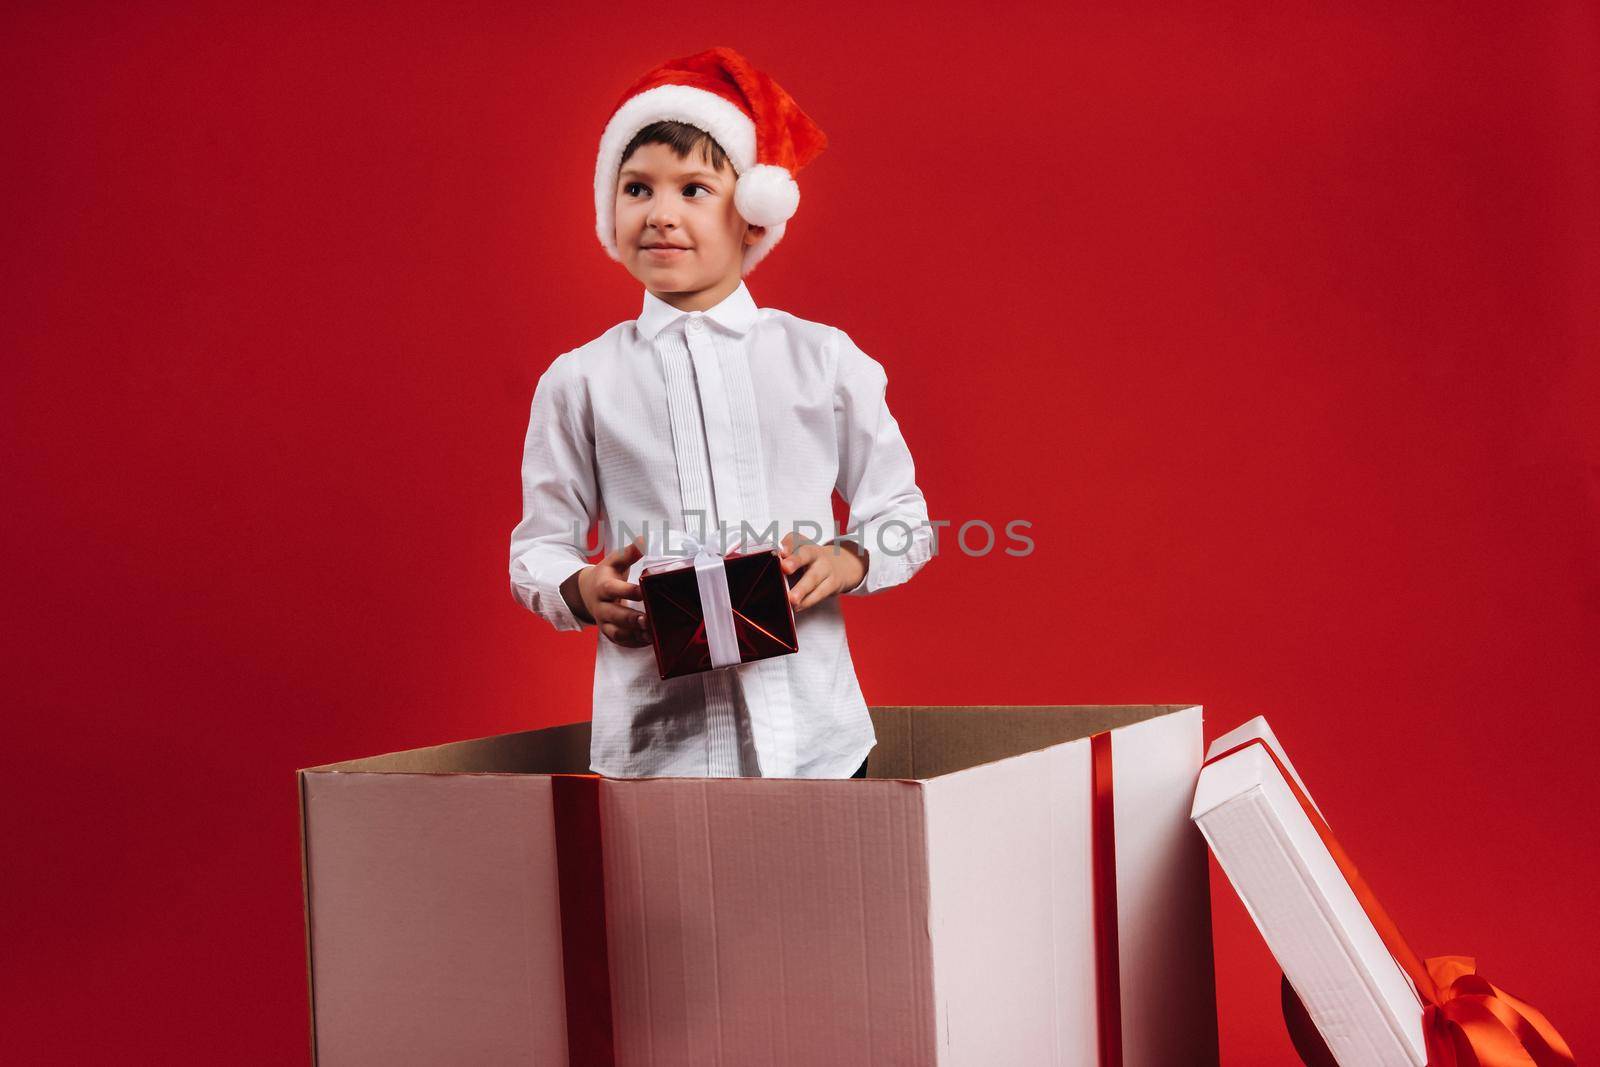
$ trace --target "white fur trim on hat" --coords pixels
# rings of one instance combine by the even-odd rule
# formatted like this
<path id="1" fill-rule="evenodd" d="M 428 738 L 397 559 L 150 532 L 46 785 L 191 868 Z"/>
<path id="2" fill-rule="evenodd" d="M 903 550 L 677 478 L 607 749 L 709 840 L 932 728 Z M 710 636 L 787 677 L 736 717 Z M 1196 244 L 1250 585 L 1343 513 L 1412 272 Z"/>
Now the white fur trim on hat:
<path id="1" fill-rule="evenodd" d="M 638 131 L 655 122 L 669 120 L 687 123 L 708 132 L 724 150 L 736 174 L 735 207 L 750 225 L 767 226 L 766 232 L 745 250 L 741 273 L 748 274 L 783 236 L 785 221 L 792 216 L 798 203 L 798 187 L 785 169 L 768 165 L 756 165 L 756 131 L 754 123 L 739 107 L 715 93 L 685 85 L 661 85 L 637 94 L 620 106 L 607 124 L 599 146 L 594 183 L 597 237 L 611 259 L 622 261 L 616 242 L 614 211 L 617 179 L 624 149 Z M 773 223 L 757 221 L 750 212 L 770 218 L 787 205 L 787 212 Z M 761 173 L 775 170 L 793 189 L 784 191 L 774 179 Z M 746 171 L 757 180 L 746 189 Z"/>

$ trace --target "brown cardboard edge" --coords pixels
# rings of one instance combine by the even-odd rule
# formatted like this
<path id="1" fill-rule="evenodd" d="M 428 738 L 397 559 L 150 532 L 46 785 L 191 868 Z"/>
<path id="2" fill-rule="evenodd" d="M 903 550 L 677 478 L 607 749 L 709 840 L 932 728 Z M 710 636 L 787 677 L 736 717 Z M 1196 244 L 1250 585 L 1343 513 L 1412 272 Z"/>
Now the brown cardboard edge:
<path id="1" fill-rule="evenodd" d="M 930 782 L 939 778 L 1038 749 L 1079 742 L 1099 732 L 1119 729 L 1169 714 L 1173 714 L 1204 707 L 1200 702 L 1112 704 L 953 705 L 904 705 L 872 707 L 874 722 L 893 723 L 892 729 L 903 731 L 903 749 L 907 763 L 904 778 L 919 782 Z M 964 759 L 951 769 L 917 768 L 917 750 L 916 723 L 919 717 L 947 715 L 1013 714 L 1018 712 L 1061 712 L 1077 714 L 1090 713 L 1094 715 L 1069 735 L 1034 745 L 1029 748 L 968 762 Z M 970 746 L 959 746 L 957 751 L 970 750 Z"/>
<path id="2" fill-rule="evenodd" d="M 390 773 L 535 773 L 490 768 L 482 758 L 498 749 L 514 750 L 544 734 L 545 744 L 558 751 L 570 751 L 572 760 L 582 766 L 581 770 L 537 772 L 588 774 L 592 721 L 586 719 L 533 729 L 513 731 L 360 757 L 301 769 L 302 773 L 342 773 L 355 772 Z M 456 755 L 475 757 L 476 767 L 437 771 L 429 768 L 449 749 Z"/>
<path id="3" fill-rule="evenodd" d="M 1203 706 L 1196 702 L 1099 705 L 1087 704 L 980 705 L 875 705 L 868 708 L 878 740 L 868 756 L 868 779 L 876 780 L 926 781 L 1029 751 L 1080 740 L 1100 731 L 1118 729 L 1161 716 Z M 300 773 L 471 774 L 592 774 L 588 767 L 592 722 L 580 721 L 401 750 L 300 769 Z M 952 716 L 971 719 L 986 714 L 1005 715 L 1013 731 L 1032 712 L 1058 713 L 1024 729 L 1039 735 L 1034 742 L 1011 751 L 986 755 L 969 741 L 955 743 L 956 760 L 950 760 L 951 743 L 941 740 L 923 754 L 925 767 L 918 768 L 918 719 Z M 506 755 L 525 757 L 542 748 L 556 755 L 556 769 L 536 771 L 507 765 Z M 1060 730 L 1060 712 L 1075 716 L 1075 729 Z"/>
<path id="4" fill-rule="evenodd" d="M 881 780 L 910 780 L 913 763 L 910 745 L 909 715 L 904 707 L 874 707 L 868 708 L 877 742 L 869 752 L 867 778 Z"/>
<path id="5" fill-rule="evenodd" d="M 315 1067 L 318 1061 L 315 986 L 313 954 L 311 896 L 310 886 L 309 843 L 306 790 L 307 780 L 306 771 L 297 771 L 296 779 L 300 821 L 302 880 L 306 953 L 308 1011 L 310 1036 L 310 1062 Z"/>

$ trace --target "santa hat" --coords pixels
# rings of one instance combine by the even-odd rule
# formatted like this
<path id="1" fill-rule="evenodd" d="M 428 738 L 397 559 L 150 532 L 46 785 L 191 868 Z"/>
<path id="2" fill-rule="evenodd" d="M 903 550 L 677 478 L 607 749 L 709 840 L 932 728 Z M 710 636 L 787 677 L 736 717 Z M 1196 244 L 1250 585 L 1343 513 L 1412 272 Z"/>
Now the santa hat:
<path id="1" fill-rule="evenodd" d="M 777 83 L 731 48 L 718 47 L 690 56 L 673 59 L 641 76 L 621 97 L 601 137 L 595 179 L 596 227 L 600 242 L 612 259 L 621 260 L 615 237 L 614 200 L 623 151 L 636 133 L 654 122 L 673 119 L 706 131 L 726 153 L 737 176 L 734 200 L 736 210 L 750 225 L 767 227 L 764 235 L 745 249 L 742 273 L 747 275 L 782 237 L 800 199 L 794 175 L 826 147 L 826 136 Z"/>

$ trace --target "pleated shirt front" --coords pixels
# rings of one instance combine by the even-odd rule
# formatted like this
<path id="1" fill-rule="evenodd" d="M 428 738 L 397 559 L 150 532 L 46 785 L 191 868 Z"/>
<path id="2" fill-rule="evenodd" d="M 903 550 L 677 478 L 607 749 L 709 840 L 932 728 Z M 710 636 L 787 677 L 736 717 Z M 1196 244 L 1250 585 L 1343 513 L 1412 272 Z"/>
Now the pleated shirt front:
<path id="1" fill-rule="evenodd" d="M 571 612 L 560 592 L 561 583 L 587 563 L 583 541 L 596 521 L 606 553 L 641 533 L 670 526 L 697 534 L 724 526 L 736 532 L 799 532 L 817 541 L 854 540 L 868 551 L 867 576 L 848 595 L 867 595 L 910 579 L 932 555 L 932 531 L 907 444 L 887 406 L 885 370 L 838 329 L 756 305 L 745 284 L 705 312 L 682 312 L 646 291 L 641 315 L 556 358 L 536 385 L 522 460 L 523 514 L 511 537 L 511 584 L 518 601 L 559 629 L 597 632 L 591 769 L 615 777 L 672 776 L 846 777 L 858 767 L 876 740 L 848 647 L 840 596 L 796 614 L 798 652 L 689 676 L 660 679 L 652 649 L 617 646 Z M 845 531 L 834 530 L 832 495 L 836 490 L 850 507 Z"/>

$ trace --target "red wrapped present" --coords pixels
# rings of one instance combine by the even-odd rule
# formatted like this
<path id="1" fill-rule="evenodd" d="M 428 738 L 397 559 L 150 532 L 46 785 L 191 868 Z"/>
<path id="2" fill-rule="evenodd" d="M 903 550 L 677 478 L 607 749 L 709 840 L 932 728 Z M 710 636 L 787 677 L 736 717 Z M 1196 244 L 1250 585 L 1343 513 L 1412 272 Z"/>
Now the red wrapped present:
<path id="1" fill-rule="evenodd" d="M 717 551 L 720 545 L 700 542 L 678 531 L 668 531 L 664 546 L 658 543 L 643 560 L 638 580 L 662 679 L 732 666 L 798 651 L 795 618 L 788 594 L 790 583 L 783 571 L 777 543 L 740 544 L 724 554 Z"/>

